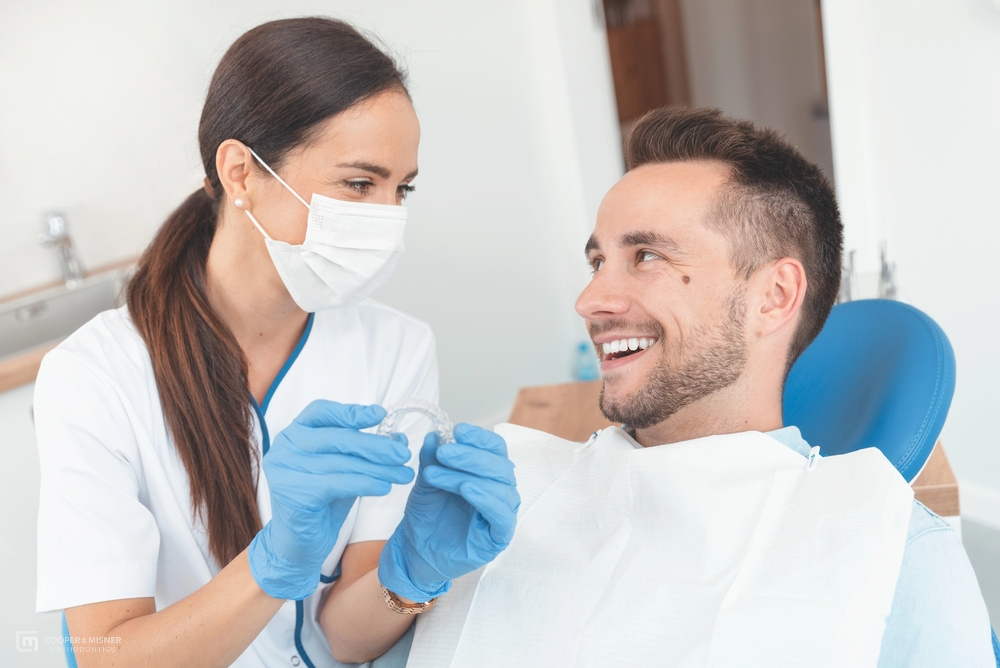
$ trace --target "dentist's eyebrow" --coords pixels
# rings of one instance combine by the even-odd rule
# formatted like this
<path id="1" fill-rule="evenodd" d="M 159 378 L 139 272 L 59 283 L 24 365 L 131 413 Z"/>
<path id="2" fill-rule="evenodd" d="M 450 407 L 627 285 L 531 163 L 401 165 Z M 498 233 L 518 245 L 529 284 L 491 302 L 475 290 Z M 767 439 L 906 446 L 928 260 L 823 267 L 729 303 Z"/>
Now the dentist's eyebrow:
<path id="1" fill-rule="evenodd" d="M 375 175 L 387 179 L 393 173 L 380 165 L 374 165 L 369 162 L 343 162 L 336 166 L 351 169 L 362 169 Z M 417 174 L 417 170 L 415 169 L 404 177 L 403 180 L 414 178 Z"/>
<path id="2" fill-rule="evenodd" d="M 639 246 L 648 246 L 660 249 L 675 255 L 684 254 L 678 245 L 671 237 L 652 231 L 634 231 L 623 234 L 619 241 L 619 247 L 624 248 Z"/>
<path id="3" fill-rule="evenodd" d="M 600 244 L 595 235 L 592 234 L 589 238 L 585 246 L 584 251 L 585 255 L 589 256 L 591 251 L 600 249 Z"/>
<path id="4" fill-rule="evenodd" d="M 384 167 L 370 163 L 362 162 L 352 162 L 348 163 L 343 163 L 336 165 L 341 168 L 349 168 L 358 169 L 372 173 L 383 178 L 388 178 L 390 175 L 390 170 Z"/>
<path id="5" fill-rule="evenodd" d="M 352 162 L 348 163 L 343 163 L 336 165 L 340 168 L 347 168 L 360 169 L 374 174 L 384 179 L 388 178 L 391 174 L 390 170 L 384 167 L 370 163 L 362 162 Z M 405 180 L 416 177 L 418 170 L 415 169 L 403 179 Z"/>

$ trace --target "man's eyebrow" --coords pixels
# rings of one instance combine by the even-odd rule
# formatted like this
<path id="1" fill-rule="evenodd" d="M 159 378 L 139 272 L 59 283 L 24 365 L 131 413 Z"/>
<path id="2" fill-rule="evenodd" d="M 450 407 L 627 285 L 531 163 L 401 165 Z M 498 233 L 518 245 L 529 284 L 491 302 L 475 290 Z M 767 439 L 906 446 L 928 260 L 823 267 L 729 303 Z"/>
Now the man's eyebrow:
<path id="1" fill-rule="evenodd" d="M 584 249 L 585 255 L 589 255 L 592 250 L 600 250 L 600 245 L 595 235 L 592 234 L 589 238 L 586 244 Z"/>
<path id="2" fill-rule="evenodd" d="M 627 232 L 620 237 L 619 244 L 620 248 L 626 248 L 636 246 L 650 246 L 660 248 L 674 254 L 682 254 L 682 251 L 677 243 L 669 236 L 656 232 L 648 230 Z"/>
<path id="3" fill-rule="evenodd" d="M 391 174 L 390 170 L 384 167 L 370 163 L 362 162 L 339 163 L 337 166 L 341 168 L 350 168 L 359 169 L 373 173 L 382 178 L 388 178 Z M 416 177 L 418 173 L 417 168 L 404 177 L 404 180 L 412 179 Z"/>

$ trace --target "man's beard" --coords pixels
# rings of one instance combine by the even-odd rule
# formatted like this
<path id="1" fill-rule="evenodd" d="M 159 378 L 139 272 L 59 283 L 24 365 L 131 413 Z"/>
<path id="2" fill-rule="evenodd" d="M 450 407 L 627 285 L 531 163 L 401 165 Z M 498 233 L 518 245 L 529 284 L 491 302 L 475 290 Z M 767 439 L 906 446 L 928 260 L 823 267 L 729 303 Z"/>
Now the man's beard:
<path id="1" fill-rule="evenodd" d="M 696 328 L 688 334 L 688 344 L 681 344 L 670 356 L 669 343 L 659 323 L 651 322 L 643 326 L 654 334 L 663 347 L 660 361 L 643 382 L 643 386 L 634 394 L 619 401 L 612 401 L 602 387 L 600 409 L 607 419 L 616 423 L 623 423 L 633 429 L 644 429 L 662 422 L 689 404 L 730 386 L 738 380 L 746 367 L 747 347 L 744 338 L 745 308 L 745 289 L 738 285 L 728 297 L 723 321 L 717 325 Z M 620 321 L 601 323 L 604 330 L 627 324 Z M 677 361 L 671 365 L 670 357 Z M 598 333 L 592 327 L 592 335 Z"/>

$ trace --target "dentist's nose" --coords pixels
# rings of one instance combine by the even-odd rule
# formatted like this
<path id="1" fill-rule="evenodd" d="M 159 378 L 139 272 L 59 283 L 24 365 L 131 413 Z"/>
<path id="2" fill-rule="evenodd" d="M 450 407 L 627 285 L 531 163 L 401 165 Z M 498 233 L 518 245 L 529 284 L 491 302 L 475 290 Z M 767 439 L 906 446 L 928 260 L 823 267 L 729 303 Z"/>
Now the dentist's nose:
<path id="1" fill-rule="evenodd" d="M 588 320 L 611 316 L 621 315 L 627 312 L 630 306 L 630 301 L 624 288 L 611 274 L 598 271 L 584 290 L 580 294 L 575 305 L 577 313 L 582 317 Z"/>

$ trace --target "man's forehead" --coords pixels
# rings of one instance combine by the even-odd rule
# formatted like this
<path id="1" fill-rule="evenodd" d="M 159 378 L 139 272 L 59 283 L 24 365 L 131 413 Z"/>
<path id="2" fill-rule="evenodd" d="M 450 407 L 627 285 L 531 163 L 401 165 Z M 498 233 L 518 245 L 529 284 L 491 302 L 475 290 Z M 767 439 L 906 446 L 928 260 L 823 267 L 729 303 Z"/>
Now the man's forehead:
<path id="1" fill-rule="evenodd" d="M 718 193 L 731 178 L 731 168 L 718 161 L 679 161 L 664 163 L 652 163 L 635 168 L 624 175 L 609 191 L 602 202 L 601 208 L 633 210 L 692 207 L 704 208 L 710 206 Z"/>
<path id="2" fill-rule="evenodd" d="M 643 244 L 672 245 L 676 247 L 688 231 L 694 226 L 702 227 L 701 223 L 714 206 L 719 191 L 729 180 L 731 173 L 729 166 L 717 161 L 684 161 L 643 165 L 629 172 L 607 193 L 599 208 L 595 230 L 587 244 L 586 251 L 612 244 L 620 246 Z M 640 233 L 652 237 L 645 241 L 637 240 Z"/>

